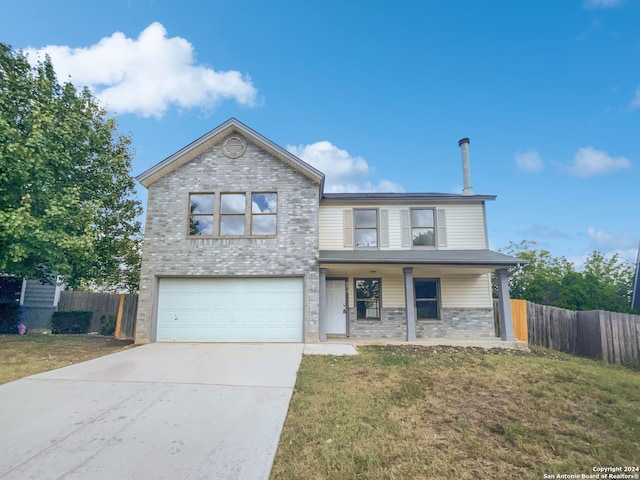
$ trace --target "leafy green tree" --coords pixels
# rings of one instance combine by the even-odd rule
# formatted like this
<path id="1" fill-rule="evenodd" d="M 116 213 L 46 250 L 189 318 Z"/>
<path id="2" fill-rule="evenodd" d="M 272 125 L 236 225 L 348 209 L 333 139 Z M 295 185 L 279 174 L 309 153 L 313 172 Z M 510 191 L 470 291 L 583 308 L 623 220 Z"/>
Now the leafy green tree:
<path id="1" fill-rule="evenodd" d="M 60 274 L 68 285 L 76 286 L 89 282 L 99 285 L 122 282 L 125 288 L 135 288 L 135 283 L 125 273 L 135 271 L 139 262 L 140 223 L 136 219 L 142 211 L 140 201 L 135 198 L 134 182 L 130 175 L 132 156 L 129 137 L 117 134 L 117 125 L 87 89 L 77 90 L 70 82 L 59 84 L 49 58 L 32 67 L 21 52 L 12 50 L 10 46 L 0 43 L 0 272 L 21 277 L 46 279 Z"/>
<path id="2" fill-rule="evenodd" d="M 524 299 L 537 303 L 546 304 L 552 304 L 560 299 L 561 283 L 566 274 L 574 270 L 573 265 L 563 257 L 556 258 L 547 250 L 535 248 L 536 242 L 522 241 L 518 244 L 511 242 L 502 252 L 528 261 L 529 263 L 514 272 L 509 279 L 509 285 L 511 298 Z"/>
<path id="3" fill-rule="evenodd" d="M 595 251 L 588 256 L 583 271 L 576 271 L 571 263 L 563 257 L 553 257 L 549 251 L 536 249 L 535 242 L 523 241 L 518 244 L 511 242 L 504 252 L 531 262 L 517 271 L 510 277 L 510 297 L 524 299 L 537 303 L 546 304 L 574 310 L 603 310 L 623 312 L 630 312 L 634 269 L 628 262 L 620 260 L 617 254 L 607 259 L 602 253 Z"/>

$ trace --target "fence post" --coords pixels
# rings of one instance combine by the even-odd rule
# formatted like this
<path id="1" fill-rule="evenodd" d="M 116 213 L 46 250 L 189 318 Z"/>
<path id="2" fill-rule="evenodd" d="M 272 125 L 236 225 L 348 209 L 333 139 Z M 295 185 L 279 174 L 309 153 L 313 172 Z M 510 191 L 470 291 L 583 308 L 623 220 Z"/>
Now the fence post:
<path id="1" fill-rule="evenodd" d="M 117 316 L 116 325 L 114 333 L 114 337 L 118 339 L 120 338 L 121 330 L 121 326 L 123 311 L 124 306 L 125 296 L 124 294 L 120 294 L 119 305 Z"/>

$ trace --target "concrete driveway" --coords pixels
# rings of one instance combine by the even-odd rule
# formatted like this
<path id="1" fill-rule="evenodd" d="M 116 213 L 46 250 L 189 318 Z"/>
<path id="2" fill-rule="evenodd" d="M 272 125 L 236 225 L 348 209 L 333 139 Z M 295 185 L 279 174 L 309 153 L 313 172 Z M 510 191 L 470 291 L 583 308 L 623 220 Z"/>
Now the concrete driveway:
<path id="1" fill-rule="evenodd" d="M 150 344 L 61 369 L 33 376 L 0 386 L 0 479 L 202 479 L 264 479 L 268 478 L 291 396 L 303 349 L 303 344 Z"/>

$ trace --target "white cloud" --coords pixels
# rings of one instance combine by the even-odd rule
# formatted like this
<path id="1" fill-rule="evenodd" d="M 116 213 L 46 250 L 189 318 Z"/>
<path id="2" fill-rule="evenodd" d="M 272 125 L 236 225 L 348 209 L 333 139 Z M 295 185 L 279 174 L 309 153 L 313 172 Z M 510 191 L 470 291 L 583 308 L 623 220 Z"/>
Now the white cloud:
<path id="1" fill-rule="evenodd" d="M 171 105 L 183 108 L 199 107 L 209 110 L 225 99 L 231 99 L 242 105 L 251 106 L 256 104 L 257 91 L 248 75 L 235 71 L 217 71 L 195 62 L 193 45 L 182 37 L 168 38 L 166 30 L 162 24 L 156 22 L 148 26 L 136 39 L 128 38 L 121 32 L 117 32 L 93 45 L 81 48 L 51 45 L 38 49 L 25 49 L 32 61 L 43 58 L 45 54 L 49 54 L 60 81 L 70 80 L 76 86 L 88 86 L 98 98 L 106 104 L 110 110 L 120 113 L 132 113 L 145 117 L 161 117 Z"/>
<path id="2" fill-rule="evenodd" d="M 640 87 L 638 87 L 635 93 L 635 97 L 633 98 L 631 102 L 630 107 L 632 109 L 640 108 Z"/>
<path id="3" fill-rule="evenodd" d="M 620 6 L 625 0 L 586 0 L 583 5 L 587 8 L 614 8 Z"/>
<path id="4" fill-rule="evenodd" d="M 287 150 L 325 174 L 325 191 L 330 192 L 404 192 L 402 186 L 388 180 L 381 180 L 376 184 L 371 183 L 367 178 L 374 172 L 363 157 L 352 156 L 346 151 L 338 148 L 328 141 L 322 141 L 311 144 L 295 146 L 288 145 Z"/>
<path id="5" fill-rule="evenodd" d="M 594 175 L 605 174 L 613 171 L 631 169 L 631 161 L 624 157 L 612 157 L 606 152 L 594 149 L 593 147 L 585 147 L 579 149 L 576 153 L 572 163 L 564 167 L 570 175 L 586 178 Z"/>
<path id="6" fill-rule="evenodd" d="M 530 150 L 523 153 L 519 153 L 515 155 L 515 159 L 516 163 L 518 169 L 525 172 L 541 172 L 544 168 L 544 163 L 542 159 L 539 155 L 535 150 Z"/>
<path id="7" fill-rule="evenodd" d="M 627 233 L 616 234 L 603 230 L 599 230 L 593 227 L 588 227 L 587 234 L 590 241 L 590 247 L 595 250 L 600 251 L 608 257 L 617 253 L 623 261 L 625 260 L 632 264 L 636 262 L 638 250 L 639 239 Z"/>

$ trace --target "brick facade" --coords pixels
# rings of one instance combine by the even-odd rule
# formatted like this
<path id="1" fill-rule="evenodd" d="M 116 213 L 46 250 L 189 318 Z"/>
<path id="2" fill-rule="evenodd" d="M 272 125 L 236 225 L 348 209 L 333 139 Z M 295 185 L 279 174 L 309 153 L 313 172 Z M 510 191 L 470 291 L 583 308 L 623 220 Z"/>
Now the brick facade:
<path id="1" fill-rule="evenodd" d="M 418 338 L 434 338 L 495 337 L 494 315 L 492 309 L 474 308 L 441 308 L 441 320 L 416 320 L 416 334 Z M 404 308 L 381 308 L 381 320 L 356 320 L 356 313 L 354 308 L 349 308 L 349 328 L 350 336 L 354 338 L 383 338 L 406 339 L 406 320 Z"/>
<path id="2" fill-rule="evenodd" d="M 319 310 L 318 237 L 319 185 L 247 139 L 247 147 L 244 155 L 234 159 L 226 157 L 218 144 L 149 186 L 145 238 L 142 262 L 136 340 L 137 344 L 154 341 L 153 309 L 157 299 L 158 278 L 164 276 L 201 276 L 214 277 L 237 276 L 295 276 L 304 278 L 304 341 L 317 341 Z M 190 192 L 278 192 L 277 236 L 266 238 L 187 238 L 187 218 Z"/>

